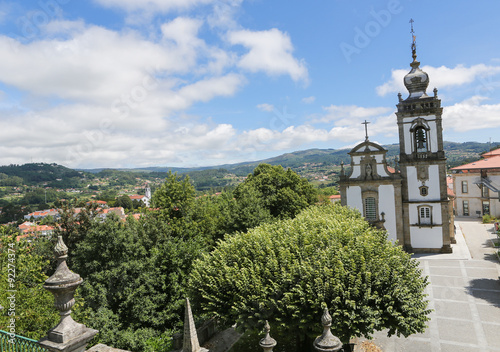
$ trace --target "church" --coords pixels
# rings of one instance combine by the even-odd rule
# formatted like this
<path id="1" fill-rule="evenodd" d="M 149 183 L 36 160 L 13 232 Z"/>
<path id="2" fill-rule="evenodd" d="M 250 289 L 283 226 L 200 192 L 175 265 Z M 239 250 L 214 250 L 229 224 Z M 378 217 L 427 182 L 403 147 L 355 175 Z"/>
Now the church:
<path id="1" fill-rule="evenodd" d="M 450 253 L 454 230 L 452 211 L 452 205 L 449 200 L 446 176 L 446 160 L 443 148 L 442 123 L 442 106 L 435 87 L 431 96 L 426 93 L 429 82 L 429 75 L 420 69 L 420 64 L 417 60 L 415 38 L 413 36 L 411 70 L 404 78 L 404 84 L 410 94 L 405 100 L 399 92 L 396 115 L 399 134 L 399 165 L 394 169 L 388 166 L 386 158 L 387 150 L 369 140 L 365 122 L 366 140 L 355 146 L 349 153 L 351 160 L 350 170 L 346 173 L 342 167 L 339 184 L 342 204 L 359 210 L 366 220 L 376 227 L 387 230 L 389 239 L 397 242 L 410 252 L 433 252 Z"/>

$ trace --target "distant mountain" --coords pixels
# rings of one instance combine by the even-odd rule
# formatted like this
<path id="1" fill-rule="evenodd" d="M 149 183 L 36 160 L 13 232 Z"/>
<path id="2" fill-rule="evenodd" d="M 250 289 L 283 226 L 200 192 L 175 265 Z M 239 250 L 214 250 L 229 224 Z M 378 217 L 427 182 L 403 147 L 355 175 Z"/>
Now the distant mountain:
<path id="1" fill-rule="evenodd" d="M 267 163 L 273 165 L 281 165 L 286 168 L 296 169 L 307 164 L 318 163 L 323 163 L 325 166 L 330 165 L 338 165 L 343 161 L 345 165 L 350 163 L 349 149 L 310 149 L 283 154 L 275 157 L 256 161 L 244 162 L 232 164 L 226 164 L 204 167 L 182 168 L 170 167 L 166 166 L 160 167 L 132 168 L 126 169 L 121 167 L 117 170 L 136 172 L 153 172 L 162 173 L 170 171 L 181 174 L 204 170 L 223 169 L 241 176 L 251 173 L 255 167 L 261 163 Z M 497 146 L 500 147 L 500 142 L 485 143 L 473 142 L 460 143 L 445 141 L 444 148 L 448 162 L 449 167 L 454 167 L 479 158 L 481 153 L 489 151 L 491 147 Z M 387 157 L 390 162 L 399 154 L 399 144 L 383 145 L 387 152 Z M 81 169 L 95 174 L 106 169 Z"/>

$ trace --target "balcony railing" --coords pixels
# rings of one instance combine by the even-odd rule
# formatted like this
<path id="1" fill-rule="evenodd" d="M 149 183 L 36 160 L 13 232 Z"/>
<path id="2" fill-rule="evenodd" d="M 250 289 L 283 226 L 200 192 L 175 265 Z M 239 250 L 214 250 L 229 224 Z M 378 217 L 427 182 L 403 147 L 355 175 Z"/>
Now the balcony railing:
<path id="1" fill-rule="evenodd" d="M 40 346 L 36 340 L 35 340 L 17 335 L 13 335 L 5 331 L 0 330 L 0 351 L 3 352 L 49 352 L 48 350 Z"/>

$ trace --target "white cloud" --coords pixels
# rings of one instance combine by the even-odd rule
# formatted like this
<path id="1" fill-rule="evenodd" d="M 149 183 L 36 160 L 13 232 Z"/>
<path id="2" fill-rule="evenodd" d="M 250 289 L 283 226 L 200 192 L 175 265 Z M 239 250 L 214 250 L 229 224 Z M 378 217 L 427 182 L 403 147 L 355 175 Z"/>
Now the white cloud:
<path id="1" fill-rule="evenodd" d="M 312 96 L 308 97 L 306 97 L 302 99 L 302 102 L 306 104 L 310 104 L 314 102 L 316 99 L 316 97 Z"/>
<path id="2" fill-rule="evenodd" d="M 500 104 L 480 104 L 488 99 L 480 96 L 475 96 L 471 98 L 443 109 L 443 124 L 446 129 L 450 129 L 459 132 L 482 129 L 491 129 L 500 127 Z"/>
<path id="3" fill-rule="evenodd" d="M 273 105 L 265 103 L 257 105 L 257 108 L 260 110 L 268 112 L 272 112 L 275 108 Z"/>
<path id="4" fill-rule="evenodd" d="M 391 108 L 383 107 L 379 107 L 367 108 L 359 106 L 351 105 L 331 105 L 327 107 L 323 107 L 327 114 L 318 118 L 316 117 L 311 121 L 314 123 L 326 123 L 336 121 L 336 125 L 349 124 L 353 122 L 357 123 L 364 119 L 373 118 L 379 116 L 388 112 L 392 110 Z"/>
<path id="5" fill-rule="evenodd" d="M 289 35 L 275 28 L 264 31 L 253 31 L 247 30 L 233 31 L 228 33 L 228 39 L 231 44 L 235 45 L 239 44 L 244 46 L 249 49 L 249 52 L 243 55 L 238 64 L 242 68 L 252 72 L 257 72 L 262 71 L 272 75 L 279 75 L 288 74 L 295 81 L 302 81 L 307 83 L 308 79 L 308 72 L 304 60 L 298 60 L 292 56 L 293 48 Z"/>
<path id="6" fill-rule="evenodd" d="M 450 68 L 442 66 L 436 68 L 431 66 L 423 66 L 422 70 L 426 72 L 429 76 L 430 84 L 427 90 L 431 90 L 435 87 L 439 89 L 471 83 L 477 79 L 494 76 L 500 73 L 500 66 L 488 66 L 483 64 L 479 64 L 470 67 L 466 67 L 462 65 L 458 65 L 454 68 Z M 390 93 L 395 93 L 399 92 L 406 93 L 407 91 L 404 85 L 403 80 L 404 76 L 411 70 L 408 69 L 399 69 L 395 70 L 392 70 L 391 77 L 389 81 L 375 88 L 378 96 L 384 96 Z M 484 82 L 480 82 L 480 84 L 485 84 Z"/>
<path id="7" fill-rule="evenodd" d="M 167 12 L 177 10 L 185 10 L 196 6 L 209 4 L 214 2 L 217 0 L 150 0 L 146 1 L 128 0 L 93 0 L 103 6 L 123 9 L 128 12 L 141 11 L 154 12 L 152 11 Z"/>

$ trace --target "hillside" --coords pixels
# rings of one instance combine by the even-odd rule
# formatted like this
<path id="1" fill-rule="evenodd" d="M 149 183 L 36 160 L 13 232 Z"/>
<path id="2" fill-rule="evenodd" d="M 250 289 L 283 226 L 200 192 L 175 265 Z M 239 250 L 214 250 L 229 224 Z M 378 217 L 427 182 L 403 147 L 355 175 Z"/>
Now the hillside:
<path id="1" fill-rule="evenodd" d="M 42 185 L 43 184 L 50 187 L 67 188 L 74 187 L 78 187 L 83 179 L 86 177 L 84 172 L 74 170 L 57 164 L 35 163 L 30 163 L 22 165 L 16 165 L 0 166 L 0 186 Z"/>

